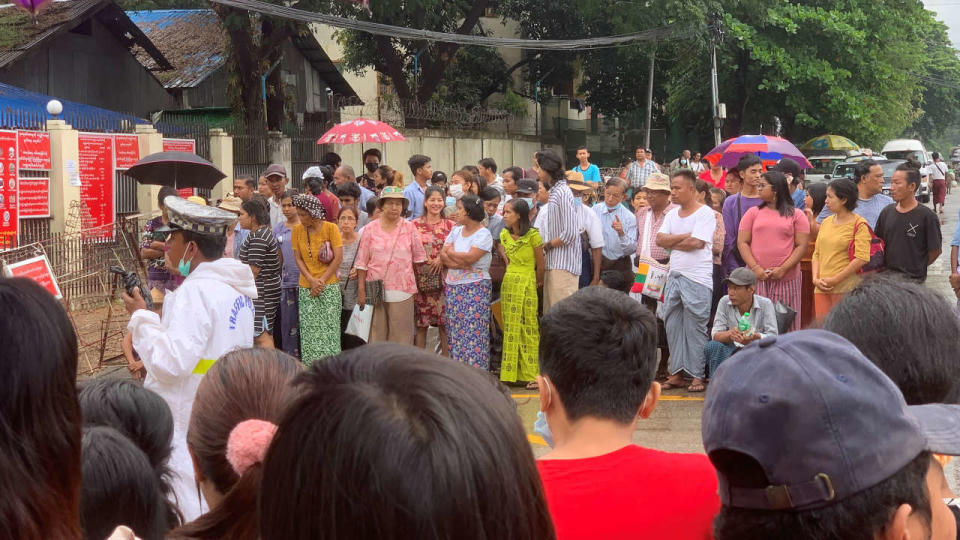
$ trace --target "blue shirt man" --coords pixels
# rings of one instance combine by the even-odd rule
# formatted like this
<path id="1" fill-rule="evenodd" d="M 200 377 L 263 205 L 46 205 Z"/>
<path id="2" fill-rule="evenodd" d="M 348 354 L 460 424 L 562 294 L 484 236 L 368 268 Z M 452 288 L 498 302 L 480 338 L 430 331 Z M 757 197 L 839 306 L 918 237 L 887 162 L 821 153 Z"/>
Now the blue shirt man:
<path id="1" fill-rule="evenodd" d="M 626 182 L 620 179 L 612 179 L 608 183 L 604 192 L 604 202 L 596 204 L 593 208 L 593 212 L 600 218 L 604 240 L 602 251 L 603 258 L 614 261 L 631 255 L 637 251 L 638 233 L 636 216 L 621 204 L 625 195 L 626 187 Z"/>
<path id="2" fill-rule="evenodd" d="M 409 202 L 409 210 L 410 214 L 407 219 L 412 220 L 422 215 L 424 210 L 424 206 L 425 190 L 428 185 L 433 174 L 430 157 L 423 155 L 415 154 L 409 158 L 408 163 L 415 180 L 403 190 L 403 195 Z"/>

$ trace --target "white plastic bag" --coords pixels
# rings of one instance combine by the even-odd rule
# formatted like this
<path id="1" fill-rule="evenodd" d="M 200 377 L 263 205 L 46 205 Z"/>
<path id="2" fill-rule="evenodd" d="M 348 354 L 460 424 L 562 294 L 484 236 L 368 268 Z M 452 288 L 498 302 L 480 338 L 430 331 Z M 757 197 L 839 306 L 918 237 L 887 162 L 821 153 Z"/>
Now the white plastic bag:
<path id="1" fill-rule="evenodd" d="M 346 334 L 353 335 L 365 341 L 368 341 L 373 317 L 374 306 L 362 306 L 358 304 L 352 310 L 348 324 L 345 331 Z"/>

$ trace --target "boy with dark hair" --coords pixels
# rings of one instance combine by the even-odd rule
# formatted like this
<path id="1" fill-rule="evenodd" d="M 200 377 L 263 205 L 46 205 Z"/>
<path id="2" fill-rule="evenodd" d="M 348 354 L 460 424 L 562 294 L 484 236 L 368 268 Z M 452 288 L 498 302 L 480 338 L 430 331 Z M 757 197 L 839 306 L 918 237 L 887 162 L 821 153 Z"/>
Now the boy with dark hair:
<path id="1" fill-rule="evenodd" d="M 632 443 L 637 420 L 648 418 L 655 409 L 661 386 L 653 380 L 657 362 L 657 329 L 653 313 L 625 294 L 603 287 L 587 287 L 559 302 L 545 314 L 541 323 L 539 392 L 540 407 L 555 447 L 537 462 L 558 540 L 652 538 L 701 539 L 710 537 L 712 520 L 718 508 L 717 479 L 705 456 L 697 454 L 674 454 L 644 448 Z M 591 320 L 591 330 L 584 330 L 584 320 Z"/>
<path id="2" fill-rule="evenodd" d="M 363 175 L 358 180 L 359 183 L 368 189 L 375 191 L 376 189 L 376 184 L 372 177 L 372 175 L 380 165 L 382 161 L 382 154 L 380 150 L 376 148 L 369 148 L 364 152 L 362 157 L 365 171 Z"/>
<path id="3" fill-rule="evenodd" d="M 899 539 L 917 538 L 956 539 L 956 522 L 939 494 L 947 487 L 940 464 L 930 454 L 960 455 L 960 407 L 953 405 L 907 406 L 895 384 L 846 340 L 823 330 L 803 330 L 776 337 L 767 337 L 730 358 L 717 370 L 701 416 L 704 447 L 718 474 L 722 507 L 713 528 L 716 540 Z"/>
<path id="4" fill-rule="evenodd" d="M 369 217 L 366 211 L 359 208 L 361 195 L 360 186 L 356 183 L 343 183 L 335 188 L 335 192 L 340 202 L 340 208 L 350 206 L 357 210 L 359 215 L 358 220 L 357 231 L 369 222 Z"/>
<path id="5" fill-rule="evenodd" d="M 409 202 L 408 220 L 413 220 L 423 214 L 423 209 L 425 190 L 433 175 L 433 171 L 431 165 L 431 158 L 425 155 L 415 154 L 409 158 L 408 164 L 415 180 L 403 190 L 403 195 Z"/>
<path id="6" fill-rule="evenodd" d="M 596 184 L 598 184 L 603 181 L 599 169 L 596 165 L 589 162 L 590 154 L 586 146 L 580 146 L 576 152 L 576 157 L 578 161 L 578 165 L 573 168 L 572 171 L 581 173 L 583 177 L 584 181 Z"/>
<path id="7" fill-rule="evenodd" d="M 926 280 L 928 267 L 941 255 L 942 243 L 940 221 L 937 215 L 927 207 L 916 200 L 915 193 L 920 184 L 920 172 L 907 164 L 901 164 L 892 174 L 890 193 L 896 204 L 892 204 L 881 210 L 875 226 L 875 235 L 884 241 L 884 261 L 885 271 L 901 273 L 911 279 L 922 282 Z"/>

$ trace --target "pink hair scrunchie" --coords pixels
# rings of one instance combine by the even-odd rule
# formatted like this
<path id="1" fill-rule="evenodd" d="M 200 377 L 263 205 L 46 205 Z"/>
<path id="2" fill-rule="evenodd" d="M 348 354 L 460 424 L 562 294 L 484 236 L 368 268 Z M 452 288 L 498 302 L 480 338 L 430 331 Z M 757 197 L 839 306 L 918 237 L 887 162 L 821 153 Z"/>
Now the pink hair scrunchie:
<path id="1" fill-rule="evenodd" d="M 250 419 L 239 423 L 231 431 L 227 443 L 226 458 L 238 476 L 242 476 L 251 466 L 264 460 L 268 448 L 277 429 L 276 425 L 269 421 Z"/>

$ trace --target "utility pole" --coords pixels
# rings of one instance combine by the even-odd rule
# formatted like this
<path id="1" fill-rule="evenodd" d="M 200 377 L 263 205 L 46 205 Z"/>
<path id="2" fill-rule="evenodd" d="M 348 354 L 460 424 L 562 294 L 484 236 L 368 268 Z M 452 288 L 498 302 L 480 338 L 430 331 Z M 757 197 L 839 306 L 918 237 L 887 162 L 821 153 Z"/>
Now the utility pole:
<path id="1" fill-rule="evenodd" d="M 721 145 L 721 130 L 720 105 L 718 91 L 718 80 L 716 54 L 716 46 L 718 30 L 718 22 L 715 16 L 710 29 L 711 65 L 712 106 L 715 146 Z"/>
<path id="2" fill-rule="evenodd" d="M 656 50 L 654 50 L 650 57 L 648 77 L 648 88 L 645 133 L 644 148 L 650 148 L 651 132 L 652 108 L 654 81 L 654 74 Z"/>

